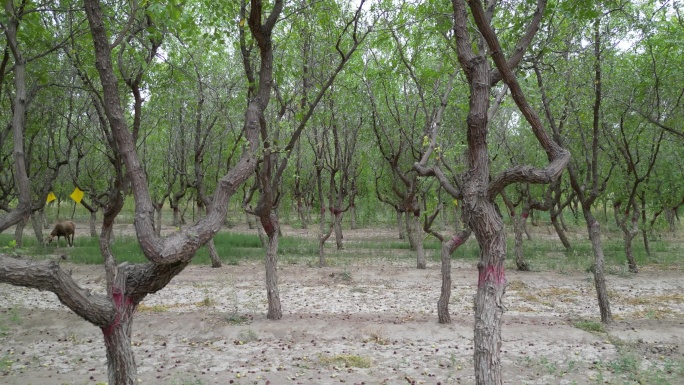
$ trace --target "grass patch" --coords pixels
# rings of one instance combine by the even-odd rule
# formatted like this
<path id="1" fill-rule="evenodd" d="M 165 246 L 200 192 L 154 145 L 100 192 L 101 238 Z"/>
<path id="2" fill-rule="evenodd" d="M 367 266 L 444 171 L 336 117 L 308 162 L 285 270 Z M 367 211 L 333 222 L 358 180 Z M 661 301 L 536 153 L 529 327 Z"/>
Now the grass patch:
<path id="1" fill-rule="evenodd" d="M 75 247 L 71 248 L 54 246 L 44 246 L 31 237 L 24 237 L 24 246 L 21 254 L 39 259 L 51 258 L 55 254 L 65 254 L 69 256 L 69 261 L 78 264 L 103 264 L 98 238 L 92 237 L 80 237 L 75 242 Z M 264 258 L 265 252 L 257 235 L 220 232 L 213 238 L 218 254 L 225 263 L 235 265 L 241 260 L 260 260 Z M 136 238 L 132 236 L 117 236 L 112 247 L 113 254 L 117 257 L 118 262 L 143 263 L 148 262 L 139 246 Z M 281 237 L 279 244 L 279 254 L 297 257 L 313 255 L 317 254 L 317 245 L 315 241 L 293 237 Z M 206 265 L 210 263 L 209 253 L 206 247 L 201 247 L 191 263 L 195 264 Z M 13 236 L 8 234 L 0 234 L 0 245 L 13 242 Z"/>
<path id="2" fill-rule="evenodd" d="M 578 321 L 573 324 L 574 327 L 589 332 L 599 333 L 603 333 L 605 332 L 605 328 L 603 324 L 599 322 L 591 321 Z"/>
<path id="3" fill-rule="evenodd" d="M 519 280 L 514 280 L 509 282 L 507 286 L 507 290 L 515 291 L 519 291 L 527 289 L 528 285 L 523 282 Z"/>
<path id="4" fill-rule="evenodd" d="M 166 312 L 170 309 L 167 306 L 163 305 L 154 305 L 150 306 L 143 304 L 145 303 L 141 303 L 137 306 L 136 310 L 139 312 L 148 312 L 157 313 Z"/>
<path id="5" fill-rule="evenodd" d="M 0 359 L 0 372 L 5 372 L 11 369 L 12 365 L 14 361 L 10 356 L 9 353 L 4 353 L 4 354 Z"/>
<path id="6" fill-rule="evenodd" d="M 241 330 L 238 334 L 238 340 L 239 344 L 242 344 L 250 342 L 257 341 L 258 340 L 258 336 L 256 332 L 254 330 L 250 329 L 245 329 L 247 330 Z"/>
<path id="7" fill-rule="evenodd" d="M 677 316 L 679 315 L 670 309 L 660 308 L 649 308 L 647 309 L 641 310 L 630 313 L 632 318 L 641 319 L 652 319 L 659 320 Z"/>
<path id="8" fill-rule="evenodd" d="M 249 323 L 250 319 L 247 316 L 236 313 L 233 313 L 226 317 L 226 320 L 229 324 L 234 325 L 243 325 Z"/>
<path id="9" fill-rule="evenodd" d="M 347 368 L 370 368 L 372 363 L 371 359 L 369 358 L 357 355 L 343 355 L 327 356 L 319 356 L 319 360 L 323 365 L 330 366 L 339 366 Z"/>
<path id="10" fill-rule="evenodd" d="M 583 235 L 580 240 L 573 237 L 571 250 L 565 250 L 557 240 L 551 237 L 543 237 L 533 233 L 533 239 L 523 241 L 523 251 L 526 259 L 533 271 L 554 271 L 564 273 L 581 273 L 593 265 L 594 260 L 590 242 Z M 395 239 L 365 239 L 345 242 L 345 250 L 336 250 L 332 242 L 326 244 L 327 261 L 330 266 L 347 266 L 360 260 L 398 262 L 407 262 L 415 259 L 415 252 L 410 250 L 408 241 Z M 12 234 L 0 234 L 0 248 L 7 252 L 40 259 L 51 258 L 63 254 L 68 256 L 69 262 L 79 264 L 99 264 L 103 263 L 97 237 L 87 237 L 82 231 L 75 241 L 76 247 L 45 246 L 33 237 L 25 236 L 23 248 L 16 248 Z M 262 261 L 265 253 L 258 235 L 221 231 L 213 238 L 217 251 L 223 262 L 228 265 L 237 265 L 245 261 Z M 656 239 L 650 242 L 651 256 L 647 256 L 642 242 L 634 241 L 635 256 L 638 266 L 654 269 L 684 269 L 680 256 L 684 250 L 680 244 L 667 239 L 663 240 Z M 279 239 L 279 255 L 282 265 L 301 265 L 314 267 L 318 265 L 318 239 L 292 236 L 286 236 Z M 627 271 L 621 235 L 617 232 L 605 233 L 604 248 L 606 273 L 627 277 L 633 276 Z M 141 263 L 147 262 L 134 236 L 117 235 L 112 248 L 118 262 Z M 480 253 L 476 239 L 472 238 L 457 249 L 452 256 L 454 260 L 477 261 Z M 440 258 L 440 243 L 432 237 L 425 237 L 424 244 L 429 260 L 438 263 Z M 205 266 L 210 264 L 209 251 L 204 247 L 199 249 L 191 263 Z M 513 238 L 510 234 L 507 238 L 507 268 L 515 268 Z M 577 227 L 572 233 L 581 234 L 586 230 Z M 511 285 L 510 290 L 523 290 Z"/>
<path id="11" fill-rule="evenodd" d="M 345 269 L 341 272 L 340 272 L 338 276 L 340 280 L 347 282 L 348 282 L 352 281 L 352 277 L 351 272 Z"/>
<path id="12" fill-rule="evenodd" d="M 17 324 L 17 325 L 21 323 L 21 318 L 16 308 L 12 308 L 6 311 L 2 311 L 0 314 L 0 336 L 6 336 L 9 331 L 9 323 Z"/>
<path id="13" fill-rule="evenodd" d="M 621 298 L 626 304 L 635 305 L 639 305 L 662 304 L 667 302 L 678 303 L 684 303 L 684 294 L 676 294 L 672 294 L 651 296 L 644 296 L 628 298 Z"/>

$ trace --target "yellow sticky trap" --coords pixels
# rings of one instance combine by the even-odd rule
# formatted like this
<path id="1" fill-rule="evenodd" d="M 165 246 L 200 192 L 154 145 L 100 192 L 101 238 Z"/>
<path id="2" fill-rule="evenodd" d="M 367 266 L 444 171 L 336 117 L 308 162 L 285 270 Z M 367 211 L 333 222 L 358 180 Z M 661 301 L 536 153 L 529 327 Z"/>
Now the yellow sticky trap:
<path id="1" fill-rule="evenodd" d="M 57 199 L 56 195 L 52 192 L 49 192 L 47 196 L 46 203 L 49 203 Z"/>
<path id="2" fill-rule="evenodd" d="M 74 200 L 77 203 L 81 203 L 82 200 L 84 195 L 83 191 L 76 187 L 72 193 L 71 192 L 70 198 Z"/>

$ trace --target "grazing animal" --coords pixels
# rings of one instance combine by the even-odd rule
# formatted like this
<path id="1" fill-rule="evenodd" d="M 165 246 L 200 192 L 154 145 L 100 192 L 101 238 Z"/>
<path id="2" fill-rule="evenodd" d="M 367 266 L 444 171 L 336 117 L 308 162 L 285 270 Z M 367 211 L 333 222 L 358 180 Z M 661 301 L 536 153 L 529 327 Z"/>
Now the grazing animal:
<path id="1" fill-rule="evenodd" d="M 56 223 L 52 231 L 47 239 L 47 243 L 50 244 L 57 236 L 57 244 L 59 244 L 60 237 L 64 236 L 67 242 L 67 245 L 73 247 L 73 242 L 75 231 L 75 226 L 74 222 L 70 221 L 64 221 Z"/>

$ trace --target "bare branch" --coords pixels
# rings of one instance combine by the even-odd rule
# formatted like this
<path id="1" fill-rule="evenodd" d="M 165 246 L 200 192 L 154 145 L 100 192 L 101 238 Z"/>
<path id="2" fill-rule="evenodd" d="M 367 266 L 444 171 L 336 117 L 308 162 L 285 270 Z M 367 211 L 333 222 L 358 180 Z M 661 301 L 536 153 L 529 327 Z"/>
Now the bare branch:
<path id="1" fill-rule="evenodd" d="M 31 261 L 0 255 L 0 282 L 8 283 L 14 285 L 28 287 L 55 293 L 62 303 L 77 314 L 95 325 L 103 327 L 111 323 L 115 315 L 115 310 L 110 300 L 104 296 L 91 294 L 89 290 L 81 289 L 72 278 L 70 274 L 61 269 L 58 263 L 54 261 Z"/>
<path id="2" fill-rule="evenodd" d="M 530 125 L 537 140 L 544 149 L 550 162 L 544 169 L 537 169 L 530 166 L 518 166 L 506 171 L 493 179 L 489 186 L 489 197 L 493 198 L 509 184 L 516 182 L 542 183 L 548 183 L 559 177 L 563 170 L 570 161 L 570 153 L 552 140 L 546 132 L 538 115 L 528 103 L 520 86 L 514 74 L 504 58 L 497 36 L 486 20 L 481 2 L 477 0 L 472 0 L 470 4 L 474 19 L 485 40 L 490 48 L 491 55 L 506 84 L 510 88 L 512 97 L 519 109 Z"/>

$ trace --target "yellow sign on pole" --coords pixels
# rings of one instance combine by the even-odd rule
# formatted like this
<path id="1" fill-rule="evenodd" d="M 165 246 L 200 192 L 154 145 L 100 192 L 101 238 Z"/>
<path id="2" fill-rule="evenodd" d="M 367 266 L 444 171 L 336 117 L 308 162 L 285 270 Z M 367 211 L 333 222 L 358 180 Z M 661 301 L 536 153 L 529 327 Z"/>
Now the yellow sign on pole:
<path id="1" fill-rule="evenodd" d="M 56 195 L 52 192 L 49 192 L 47 196 L 46 203 L 49 203 L 57 199 Z"/>
<path id="2" fill-rule="evenodd" d="M 70 198 L 74 200 L 77 203 L 81 203 L 82 200 L 84 195 L 83 191 L 76 187 L 72 193 L 71 192 Z"/>

